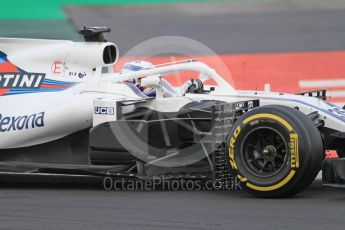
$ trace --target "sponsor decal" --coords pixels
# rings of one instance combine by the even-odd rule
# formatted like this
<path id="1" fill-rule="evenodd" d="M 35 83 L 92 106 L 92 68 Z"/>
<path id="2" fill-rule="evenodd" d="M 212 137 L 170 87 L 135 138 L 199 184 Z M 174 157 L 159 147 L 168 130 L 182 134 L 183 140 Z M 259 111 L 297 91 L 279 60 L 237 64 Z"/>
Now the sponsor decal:
<path id="1" fill-rule="evenodd" d="M 62 73 L 64 69 L 64 63 L 61 61 L 54 61 L 52 64 L 51 69 L 52 73 L 56 74 L 57 75 Z"/>
<path id="2" fill-rule="evenodd" d="M 94 106 L 94 110 L 95 114 L 108 115 L 114 115 L 114 111 L 115 111 L 114 107 L 100 107 L 96 106 L 95 108 Z"/>
<path id="3" fill-rule="evenodd" d="M 236 110 L 240 109 L 244 109 L 249 108 L 247 109 L 252 109 L 258 106 L 259 106 L 259 101 L 257 100 L 253 100 L 249 101 L 244 101 L 236 102 L 235 106 Z"/>
<path id="4" fill-rule="evenodd" d="M 56 92 L 68 89 L 77 83 L 74 82 L 59 81 L 51 79 L 47 79 L 45 73 L 31 73 L 24 70 L 17 66 L 8 59 L 6 54 L 0 51 L 0 96 L 14 95 L 21 94 L 35 93 L 46 92 Z M 58 74 L 65 70 L 64 63 L 61 61 L 55 61 L 52 65 L 52 72 Z"/>
<path id="5" fill-rule="evenodd" d="M 40 88 L 41 85 L 45 77 L 45 73 L 0 73 L 0 88 L 6 88 L 11 89 L 18 88 L 31 89 L 35 89 Z"/>
<path id="6" fill-rule="evenodd" d="M 236 109 L 241 109 L 245 108 L 245 102 L 238 102 L 236 105 Z"/>
<path id="7" fill-rule="evenodd" d="M 77 77 L 81 79 L 82 79 L 87 75 L 86 72 L 69 72 L 68 76 L 73 77 Z"/>
<path id="8" fill-rule="evenodd" d="M 23 130 L 36 128 L 43 127 L 45 126 L 44 121 L 45 112 L 41 112 L 41 113 L 19 116 L 4 116 L 0 113 L 0 132 L 6 132 Z"/>

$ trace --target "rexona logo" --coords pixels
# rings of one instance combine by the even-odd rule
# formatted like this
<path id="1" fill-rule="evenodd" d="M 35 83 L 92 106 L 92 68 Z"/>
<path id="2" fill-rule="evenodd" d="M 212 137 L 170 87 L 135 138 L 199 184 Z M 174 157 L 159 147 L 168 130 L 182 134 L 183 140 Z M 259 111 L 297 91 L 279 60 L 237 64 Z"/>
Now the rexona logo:
<path id="1" fill-rule="evenodd" d="M 33 128 L 44 127 L 44 120 L 45 112 L 41 112 L 41 113 L 29 115 L 19 116 L 4 116 L 0 113 L 0 132 L 5 132 L 21 130 L 29 129 Z"/>
<path id="2" fill-rule="evenodd" d="M 45 77 L 45 73 L 0 73 L 0 88 L 20 88 L 31 89 L 40 88 L 41 84 Z"/>

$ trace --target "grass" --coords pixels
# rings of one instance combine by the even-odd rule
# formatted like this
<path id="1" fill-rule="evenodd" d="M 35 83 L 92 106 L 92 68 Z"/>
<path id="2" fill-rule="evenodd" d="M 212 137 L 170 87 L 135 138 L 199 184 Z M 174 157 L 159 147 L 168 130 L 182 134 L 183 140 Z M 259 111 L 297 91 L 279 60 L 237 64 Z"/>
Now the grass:
<path id="1" fill-rule="evenodd" d="M 63 20 L 67 19 L 67 18 L 63 10 L 63 6 L 68 5 L 121 5 L 144 4 L 159 4 L 170 3 L 193 2 L 201 2 L 222 1 L 220 0 L 44 0 L 46 1 L 38 0 L 15 0 L 11 1 L 5 1 L 1 3 L 1 9 L 0 20 Z M 239 0 L 230 0 L 233 1 L 241 1 Z"/>

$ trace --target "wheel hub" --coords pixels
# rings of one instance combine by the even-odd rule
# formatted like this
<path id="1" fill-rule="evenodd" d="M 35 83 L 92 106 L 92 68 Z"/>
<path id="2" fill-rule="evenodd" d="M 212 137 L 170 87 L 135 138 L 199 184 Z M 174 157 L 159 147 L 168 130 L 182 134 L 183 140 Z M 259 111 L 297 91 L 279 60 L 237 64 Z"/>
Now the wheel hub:
<path id="1" fill-rule="evenodd" d="M 242 146 L 242 150 L 244 154 L 245 162 L 246 167 L 254 174 L 262 177 L 267 177 L 272 176 L 279 172 L 283 168 L 285 164 L 284 163 L 287 159 L 286 155 L 288 146 L 286 142 L 279 132 L 270 127 L 264 127 L 251 131 L 245 138 L 244 142 Z"/>
<path id="2" fill-rule="evenodd" d="M 277 149 L 272 145 L 267 145 L 263 150 L 262 152 L 264 157 L 269 158 L 275 157 L 277 153 Z"/>

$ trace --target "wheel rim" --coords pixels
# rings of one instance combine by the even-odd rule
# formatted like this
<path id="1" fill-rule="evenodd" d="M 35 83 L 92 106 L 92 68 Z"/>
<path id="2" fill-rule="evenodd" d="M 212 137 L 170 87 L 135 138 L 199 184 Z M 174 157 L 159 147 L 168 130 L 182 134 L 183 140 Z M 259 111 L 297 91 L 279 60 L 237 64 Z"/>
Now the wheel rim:
<path id="1" fill-rule="evenodd" d="M 244 165 L 249 172 L 254 175 L 258 177 L 271 177 L 277 174 L 287 165 L 288 157 L 288 145 L 286 141 L 282 135 L 278 131 L 273 128 L 269 127 L 259 127 L 251 131 L 244 137 L 244 141 L 242 143 L 241 149 Z"/>

